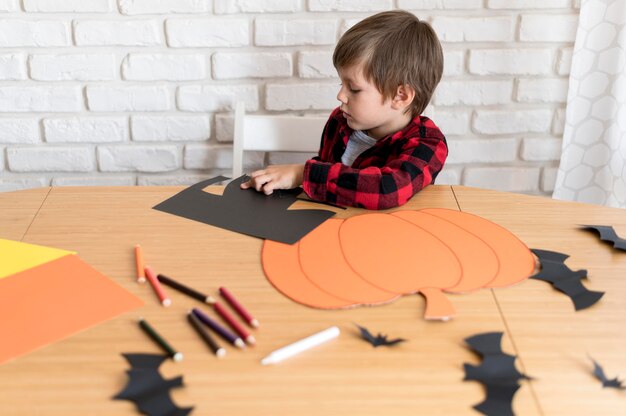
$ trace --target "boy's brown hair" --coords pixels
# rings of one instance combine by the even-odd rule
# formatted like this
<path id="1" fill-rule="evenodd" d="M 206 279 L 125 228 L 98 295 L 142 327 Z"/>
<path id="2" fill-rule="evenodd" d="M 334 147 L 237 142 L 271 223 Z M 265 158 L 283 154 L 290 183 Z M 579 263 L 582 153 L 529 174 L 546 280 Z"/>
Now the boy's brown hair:
<path id="1" fill-rule="evenodd" d="M 416 95 L 410 107 L 413 117 L 422 114 L 443 74 L 443 53 L 439 39 L 430 25 L 407 11 L 395 10 L 376 14 L 361 21 L 352 27 L 340 38 L 333 55 L 333 63 L 336 69 L 362 63 L 365 77 L 374 84 L 385 98 L 394 98 L 400 85 L 410 85 L 415 91 Z"/>

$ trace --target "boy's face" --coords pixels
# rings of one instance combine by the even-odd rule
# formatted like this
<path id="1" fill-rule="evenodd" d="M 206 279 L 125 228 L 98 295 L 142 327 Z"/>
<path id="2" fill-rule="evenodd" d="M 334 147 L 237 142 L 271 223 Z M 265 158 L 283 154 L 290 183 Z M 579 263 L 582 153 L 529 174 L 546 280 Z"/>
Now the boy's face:
<path id="1" fill-rule="evenodd" d="M 363 130 L 371 137 L 378 139 L 402 129 L 410 121 L 410 117 L 395 108 L 392 99 L 383 97 L 378 88 L 365 77 L 361 63 L 337 69 L 342 83 L 337 98 L 341 103 L 340 108 L 347 121 L 348 126 L 354 130 Z"/>

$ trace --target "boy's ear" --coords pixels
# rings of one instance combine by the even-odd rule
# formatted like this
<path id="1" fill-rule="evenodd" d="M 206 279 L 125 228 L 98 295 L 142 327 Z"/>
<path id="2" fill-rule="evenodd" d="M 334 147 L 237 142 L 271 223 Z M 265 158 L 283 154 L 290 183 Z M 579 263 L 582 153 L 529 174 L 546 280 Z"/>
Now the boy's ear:
<path id="1" fill-rule="evenodd" d="M 410 105 L 415 97 L 415 91 L 410 85 L 406 84 L 404 85 L 400 85 L 397 89 L 396 94 L 392 101 L 392 108 L 397 109 L 403 109 Z"/>

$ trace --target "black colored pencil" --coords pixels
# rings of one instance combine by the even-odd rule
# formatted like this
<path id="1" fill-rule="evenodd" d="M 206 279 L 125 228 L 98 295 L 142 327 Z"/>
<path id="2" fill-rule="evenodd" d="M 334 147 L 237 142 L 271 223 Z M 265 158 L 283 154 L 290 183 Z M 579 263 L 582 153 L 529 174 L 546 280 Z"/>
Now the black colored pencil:
<path id="1" fill-rule="evenodd" d="M 162 274 L 158 274 L 157 278 L 161 283 L 170 287 L 193 298 L 205 303 L 210 304 L 216 303 L 212 297 L 195 290 L 176 281 Z"/>
<path id="2" fill-rule="evenodd" d="M 181 361 L 183 358 L 183 354 L 177 351 L 157 333 L 155 329 L 142 318 L 138 321 L 140 326 L 161 348 L 163 348 L 174 361 Z"/>
<path id="3" fill-rule="evenodd" d="M 188 320 L 200 336 L 206 343 L 210 347 L 213 352 L 218 358 L 224 356 L 226 352 L 224 348 L 220 347 L 210 334 L 204 329 L 203 325 L 195 315 L 190 311 L 187 316 Z"/>

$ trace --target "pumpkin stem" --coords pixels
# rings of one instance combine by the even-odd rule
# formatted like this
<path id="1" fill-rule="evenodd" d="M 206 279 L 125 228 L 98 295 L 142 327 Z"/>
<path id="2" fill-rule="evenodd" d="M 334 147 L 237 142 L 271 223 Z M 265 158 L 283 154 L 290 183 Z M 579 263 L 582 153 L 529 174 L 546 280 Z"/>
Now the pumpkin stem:
<path id="1" fill-rule="evenodd" d="M 424 313 L 424 319 L 431 320 L 441 320 L 446 321 L 453 317 L 456 312 L 453 304 L 442 291 L 440 288 L 423 288 L 419 290 L 426 300 L 426 307 Z"/>

